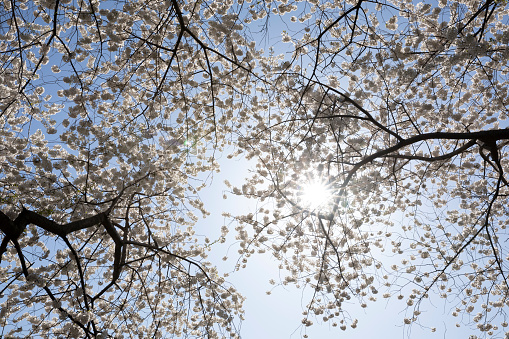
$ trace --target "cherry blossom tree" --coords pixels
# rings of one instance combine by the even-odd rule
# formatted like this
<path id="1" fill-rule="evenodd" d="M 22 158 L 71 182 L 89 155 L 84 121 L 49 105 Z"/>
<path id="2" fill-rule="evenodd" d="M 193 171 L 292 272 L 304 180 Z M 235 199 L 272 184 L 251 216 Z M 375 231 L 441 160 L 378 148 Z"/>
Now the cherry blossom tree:
<path id="1" fill-rule="evenodd" d="M 226 137 L 246 120 L 237 114 L 245 94 L 251 86 L 257 53 L 254 44 L 241 33 L 240 7 L 229 1 L 97 1 L 93 0 L 19 1 L 2 1 L 0 8 L 0 228 L 2 232 L 0 248 L 0 292 L 2 337 L 31 336 L 88 338 L 111 337 L 202 337 L 237 336 L 243 298 L 206 258 L 211 245 L 196 237 L 193 226 L 200 215 L 208 214 L 198 196 L 198 191 L 207 185 L 206 174 L 219 169 L 214 155 L 232 141 Z"/>
<path id="2" fill-rule="evenodd" d="M 266 203 L 254 213 L 240 217 L 239 238 L 246 259 L 256 252 L 272 252 L 287 273 L 278 283 L 306 289 L 310 297 L 305 307 L 302 323 L 308 327 L 317 319 L 344 330 L 359 323 L 348 311 L 352 302 L 367 308 L 373 302 L 391 298 L 401 300 L 402 324 L 418 323 L 435 331 L 434 324 L 420 323 L 421 314 L 441 300 L 458 322 L 456 326 L 471 326 L 473 333 L 486 337 L 503 337 L 506 332 L 509 300 L 507 230 L 509 126 L 506 121 L 509 110 L 509 48 L 508 5 L 502 1 L 438 1 L 431 4 L 408 1 L 354 1 L 272 2 L 273 15 L 289 12 L 281 38 L 289 53 L 267 57 L 266 75 L 273 87 L 261 86 L 257 104 L 267 106 L 267 113 L 256 120 L 256 128 L 239 140 L 240 147 L 252 158 L 258 161 L 256 173 L 241 187 L 231 188 L 234 192 Z M 307 186 L 319 191 L 320 196 L 310 200 Z"/>
<path id="3" fill-rule="evenodd" d="M 402 0 L 372 1 L 188 1 L 4 0 L 0 6 L 0 231 L 0 316 L 2 336 L 83 337 L 239 337 L 243 297 L 206 258 L 212 242 L 196 235 L 194 226 L 198 218 L 209 213 L 197 194 L 208 185 L 207 174 L 220 169 L 215 156 L 231 145 L 233 153 L 257 161 L 255 172 L 234 193 L 258 200 L 264 206 L 246 216 L 236 216 L 243 267 L 256 252 L 270 251 L 288 273 L 279 283 L 312 292 L 301 322 L 308 327 L 317 319 L 343 330 L 359 322 L 347 312 L 351 302 L 367 307 L 378 299 L 399 299 L 407 313 L 402 324 L 421 323 L 421 312 L 442 297 L 460 324 L 476 327 L 483 336 L 502 336 L 505 331 L 508 305 L 507 224 L 508 109 L 509 9 L 504 1 L 440 0 L 431 4 Z M 274 31 L 279 42 L 265 51 L 258 46 L 274 42 Z M 220 242 L 229 231 L 223 226 Z"/>

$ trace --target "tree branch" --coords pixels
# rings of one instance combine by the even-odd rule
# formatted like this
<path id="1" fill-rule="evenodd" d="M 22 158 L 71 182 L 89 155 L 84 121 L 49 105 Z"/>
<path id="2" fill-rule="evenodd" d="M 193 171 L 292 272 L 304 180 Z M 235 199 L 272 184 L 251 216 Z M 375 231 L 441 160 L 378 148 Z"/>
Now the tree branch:
<path id="1" fill-rule="evenodd" d="M 362 166 L 378 158 L 384 157 L 402 148 L 416 143 L 421 141 L 430 140 L 459 140 L 466 139 L 472 141 L 489 139 L 490 140 L 494 140 L 509 139 L 509 129 L 496 129 L 498 130 L 493 130 L 473 132 L 464 132 L 460 133 L 448 132 L 436 132 L 417 135 L 402 141 L 393 146 L 380 151 L 365 158 L 359 162 L 349 171 L 347 176 L 343 183 L 342 188 L 346 187 L 353 176 Z"/>

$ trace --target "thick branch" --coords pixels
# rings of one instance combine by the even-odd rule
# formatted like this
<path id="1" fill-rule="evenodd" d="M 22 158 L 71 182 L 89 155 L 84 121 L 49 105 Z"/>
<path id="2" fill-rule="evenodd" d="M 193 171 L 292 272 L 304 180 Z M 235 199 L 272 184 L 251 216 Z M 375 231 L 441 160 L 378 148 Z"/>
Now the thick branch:
<path id="1" fill-rule="evenodd" d="M 439 161 L 449 159 L 454 156 L 460 154 L 476 144 L 476 140 L 470 140 L 469 142 L 453 151 L 449 153 L 434 157 L 430 157 L 414 155 L 392 154 L 386 155 L 385 157 L 395 158 L 399 159 L 418 160 L 424 161 L 431 162 Z"/>
<path id="2" fill-rule="evenodd" d="M 120 236 L 108 218 L 104 215 L 102 222 L 106 230 L 111 237 L 115 243 L 114 263 L 113 266 L 113 275 L 112 280 L 113 282 L 117 280 L 120 274 L 122 263 L 121 264 L 122 250 L 122 246 L 123 244 Z"/>
<path id="3" fill-rule="evenodd" d="M 407 139 L 405 139 L 393 146 L 375 153 L 365 158 L 354 166 L 349 172 L 342 186 L 346 187 L 351 179 L 360 168 L 366 164 L 378 158 L 384 157 L 405 147 L 422 141 L 431 140 L 470 140 L 469 143 L 475 142 L 477 140 L 486 140 L 495 141 L 503 139 L 509 139 L 509 129 L 500 129 L 494 130 L 472 132 L 464 132 L 460 133 L 446 132 L 439 132 L 420 134 Z"/>

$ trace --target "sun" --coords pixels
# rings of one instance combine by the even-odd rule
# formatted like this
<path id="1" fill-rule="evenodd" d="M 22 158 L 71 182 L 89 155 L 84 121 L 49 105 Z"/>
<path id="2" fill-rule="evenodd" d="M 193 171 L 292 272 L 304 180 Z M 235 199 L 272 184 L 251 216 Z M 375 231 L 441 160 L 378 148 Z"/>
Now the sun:
<path id="1" fill-rule="evenodd" d="M 325 183 L 317 181 L 312 181 L 302 186 L 300 199 L 302 204 L 307 207 L 313 209 L 317 209 L 323 206 L 329 202 L 332 196 L 332 194 L 330 190 Z"/>

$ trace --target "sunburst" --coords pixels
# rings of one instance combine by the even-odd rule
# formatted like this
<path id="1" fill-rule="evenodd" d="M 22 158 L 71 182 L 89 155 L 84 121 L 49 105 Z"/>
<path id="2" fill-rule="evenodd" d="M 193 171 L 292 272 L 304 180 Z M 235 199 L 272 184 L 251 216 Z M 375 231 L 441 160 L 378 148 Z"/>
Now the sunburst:
<path id="1" fill-rule="evenodd" d="M 310 181 L 302 186 L 300 194 L 300 198 L 301 204 L 308 208 L 314 209 L 318 209 L 323 207 L 329 203 L 332 197 L 332 193 L 328 186 L 324 182 L 316 181 Z"/>

